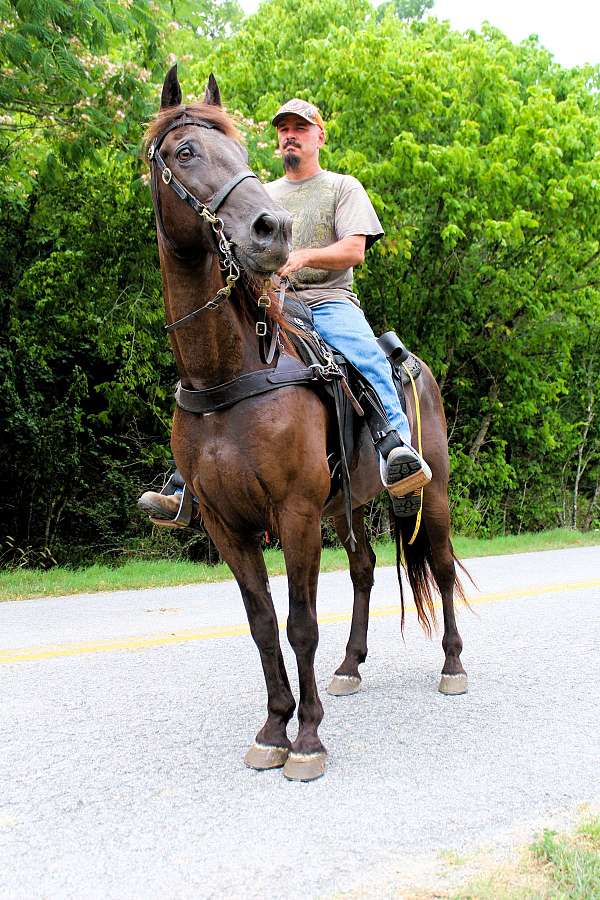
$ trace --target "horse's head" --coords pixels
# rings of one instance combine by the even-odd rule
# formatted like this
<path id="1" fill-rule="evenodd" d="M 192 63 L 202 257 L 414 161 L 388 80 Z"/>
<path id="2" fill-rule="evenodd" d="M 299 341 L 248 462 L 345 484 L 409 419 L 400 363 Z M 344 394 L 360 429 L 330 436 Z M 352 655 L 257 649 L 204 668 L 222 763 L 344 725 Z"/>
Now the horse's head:
<path id="1" fill-rule="evenodd" d="M 271 199 L 260 182 L 248 167 L 248 158 L 233 122 L 222 108 L 218 86 L 211 74 L 203 103 L 182 105 L 182 96 L 175 65 L 167 75 L 163 86 L 160 111 L 148 129 L 147 136 L 153 179 L 153 195 L 159 230 L 163 242 L 180 257 L 195 258 L 203 251 L 214 252 L 216 233 L 210 215 L 223 221 L 223 231 L 241 265 L 252 272 L 271 273 L 279 269 L 288 258 L 291 236 L 291 218 L 285 210 Z"/>

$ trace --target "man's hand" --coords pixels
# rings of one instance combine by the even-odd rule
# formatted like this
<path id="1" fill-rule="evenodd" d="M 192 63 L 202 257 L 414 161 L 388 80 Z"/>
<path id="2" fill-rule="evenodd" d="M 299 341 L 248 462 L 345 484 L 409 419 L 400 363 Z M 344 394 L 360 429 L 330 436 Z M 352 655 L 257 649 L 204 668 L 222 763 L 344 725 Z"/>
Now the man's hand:
<path id="1" fill-rule="evenodd" d="M 277 274 L 281 277 L 286 277 L 304 267 L 309 266 L 310 262 L 310 251 L 303 249 L 291 251 L 287 261 Z"/>
<path id="2" fill-rule="evenodd" d="M 365 235 L 352 235 L 323 248 L 311 248 L 292 250 L 287 261 L 278 273 L 282 277 L 288 276 L 304 267 L 334 271 L 347 269 L 363 262 L 365 253 L 366 239 Z"/>

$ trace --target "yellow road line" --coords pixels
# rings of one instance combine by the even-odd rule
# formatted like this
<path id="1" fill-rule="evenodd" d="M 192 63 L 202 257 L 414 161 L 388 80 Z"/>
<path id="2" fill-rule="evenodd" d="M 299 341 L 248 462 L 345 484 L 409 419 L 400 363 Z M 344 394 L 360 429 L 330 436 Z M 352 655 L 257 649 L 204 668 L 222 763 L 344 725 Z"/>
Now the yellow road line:
<path id="1" fill-rule="evenodd" d="M 0 665 L 123 650 L 134 651 L 195 641 L 213 640 L 250 634 L 248 625 L 240 624 L 216 628 L 159 634 L 148 637 L 128 637 L 103 641 L 74 643 L 17 649 L 0 650 Z M 548 585 L 534 586 L 507 592 L 488 593 L 468 598 L 470 606 L 533 597 L 541 597 L 547 594 L 586 590 L 600 587 L 600 578 L 576 582 L 562 582 Z M 399 615 L 401 606 L 397 605 L 371 608 L 369 618 L 381 618 Z M 323 615 L 318 619 L 321 625 L 350 622 L 352 613 L 341 612 Z M 285 621 L 279 621 L 279 627 L 283 630 L 286 626 Z M 436 609 L 441 608 L 441 603 L 437 602 Z M 414 613 L 414 608 L 406 611 Z"/>

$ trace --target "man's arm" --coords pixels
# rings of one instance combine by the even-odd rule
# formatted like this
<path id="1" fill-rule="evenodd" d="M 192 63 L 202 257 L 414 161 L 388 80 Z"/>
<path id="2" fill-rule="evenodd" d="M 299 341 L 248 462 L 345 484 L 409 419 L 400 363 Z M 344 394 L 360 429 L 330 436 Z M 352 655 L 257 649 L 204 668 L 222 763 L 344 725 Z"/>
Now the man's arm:
<path id="1" fill-rule="evenodd" d="M 287 261 L 278 273 L 282 277 L 287 276 L 305 267 L 328 270 L 343 270 L 364 262 L 366 241 L 366 235 L 349 235 L 341 240 L 322 248 L 315 248 L 299 249 L 291 252 Z"/>

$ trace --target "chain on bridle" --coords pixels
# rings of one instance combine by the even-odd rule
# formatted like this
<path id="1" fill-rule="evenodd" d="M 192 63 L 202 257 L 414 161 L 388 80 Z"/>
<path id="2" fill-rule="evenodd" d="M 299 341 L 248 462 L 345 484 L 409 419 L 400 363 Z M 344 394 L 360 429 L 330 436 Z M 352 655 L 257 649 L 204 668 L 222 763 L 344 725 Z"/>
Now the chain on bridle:
<path id="1" fill-rule="evenodd" d="M 158 185 L 158 172 L 160 171 L 163 183 L 171 187 L 180 199 L 193 209 L 202 219 L 210 225 L 215 237 L 219 267 L 225 275 L 225 285 L 219 289 L 214 297 L 201 307 L 172 323 L 165 325 L 166 331 L 171 332 L 192 320 L 206 310 L 216 309 L 230 297 L 233 288 L 240 277 L 240 268 L 234 256 L 232 245 L 225 234 L 223 220 L 215 214 L 235 188 L 243 181 L 249 178 L 259 178 L 249 169 L 243 169 L 235 175 L 206 202 L 199 201 L 173 174 L 160 154 L 159 149 L 164 139 L 172 130 L 188 125 L 217 130 L 215 124 L 183 114 L 169 125 L 150 145 L 147 154 L 151 165 L 152 177 L 152 196 L 158 228 L 163 240 L 177 257 L 184 258 L 166 232 L 163 224 Z M 271 302 L 267 293 L 270 280 L 268 278 L 263 291 L 257 302 L 260 309 L 265 312 Z M 256 330 L 258 335 L 262 337 L 266 334 L 266 323 L 258 322 Z"/>

